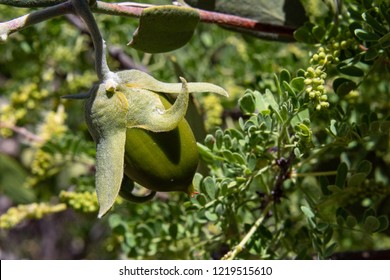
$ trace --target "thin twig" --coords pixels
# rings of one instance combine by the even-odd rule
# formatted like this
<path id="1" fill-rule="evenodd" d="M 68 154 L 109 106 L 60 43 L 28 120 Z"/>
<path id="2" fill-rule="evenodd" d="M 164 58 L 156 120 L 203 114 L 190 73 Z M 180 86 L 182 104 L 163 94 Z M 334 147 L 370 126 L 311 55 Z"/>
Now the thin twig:
<path id="1" fill-rule="evenodd" d="M 8 35 L 30 25 L 47 20 L 53 17 L 72 12 L 72 5 L 69 1 L 63 2 L 66 0 L 45 0 L 39 1 L 35 0 L 25 1 L 20 1 L 0 0 L 0 4 L 4 4 L 12 6 L 25 7 L 37 7 L 48 6 L 52 4 L 58 4 L 40 11 L 34 12 L 30 14 L 6 23 L 0 23 L 0 34 L 4 40 L 8 37 L 3 35 L 4 34 Z M 264 23 L 254 20 L 233 15 L 225 14 L 211 11 L 207 11 L 198 9 L 201 22 L 218 24 L 228 28 L 232 28 L 245 31 L 254 32 L 261 32 L 269 34 L 276 38 L 290 40 L 294 40 L 293 35 L 295 29 L 291 27 Z M 101 1 L 96 1 L 96 4 L 91 8 L 93 12 L 112 15 L 134 17 L 140 17 L 143 10 L 147 6 L 139 5 L 121 5 L 117 3 L 108 3 Z M 5 32 L 8 28 L 10 32 Z M 14 24 L 17 28 L 13 27 Z"/>
<path id="2" fill-rule="evenodd" d="M 106 48 L 105 43 L 101 34 L 100 30 L 90 9 L 89 5 L 88 0 L 73 0 L 71 1 L 76 12 L 85 23 L 91 36 L 94 45 L 95 51 L 95 66 L 98 77 L 101 82 L 106 80 L 106 76 L 108 76 L 111 72 L 108 66 L 106 58 Z"/>
<path id="3" fill-rule="evenodd" d="M 68 0 L 0 0 L 0 4 L 17 7 L 26 7 L 24 8 L 33 7 L 47 7 L 52 6 L 66 2 Z"/>
<path id="4" fill-rule="evenodd" d="M 120 69 L 135 69 L 140 70 L 144 72 L 148 71 L 145 66 L 136 64 L 130 56 L 126 53 L 122 47 L 116 46 L 112 46 L 108 45 L 107 49 L 109 54 L 113 59 L 117 60 L 120 64 L 119 70 Z M 69 22 L 73 25 L 83 34 L 85 34 L 90 35 L 87 28 L 83 22 L 77 16 L 70 14 L 65 16 L 68 21 Z"/>
<path id="5" fill-rule="evenodd" d="M 31 132 L 25 128 L 23 127 L 16 126 L 12 124 L 4 122 L 0 122 L 0 128 L 6 128 L 11 130 L 27 139 L 29 141 L 34 142 L 41 143 L 45 140 L 44 139 L 37 135 Z"/>
<path id="6" fill-rule="evenodd" d="M 293 33 L 295 30 L 294 28 L 285 26 L 277 25 L 266 23 L 262 23 L 258 21 L 233 15 L 225 14 L 216 12 L 208 11 L 197 9 L 200 15 L 200 21 L 207 23 L 219 24 L 226 27 L 235 28 L 241 29 L 249 31 L 258 31 L 266 33 L 277 34 L 281 37 L 286 39 L 293 40 Z M 110 3 L 106 3 L 101 1 L 97 1 L 97 4 L 92 9 L 94 12 L 108 14 L 125 16 L 136 17 L 140 16 L 144 7 L 138 5 L 134 6 L 126 5 L 121 5 Z"/>
<path id="7" fill-rule="evenodd" d="M 59 16 L 70 13 L 73 13 L 73 6 L 69 1 L 64 3 L 53 6 L 37 11 L 22 16 L 9 21 L 0 23 L 0 41 L 6 41 L 9 35 L 16 32 L 21 30 L 27 27 L 50 19 Z"/>
<path id="8" fill-rule="evenodd" d="M 244 237 L 239 244 L 235 246 L 233 250 L 228 252 L 222 259 L 225 260 L 233 260 L 238 254 L 244 250 L 246 244 L 249 242 L 253 235 L 261 225 L 267 216 L 270 209 L 273 204 L 270 201 L 264 209 L 261 215 L 255 222 L 251 228 Z"/>

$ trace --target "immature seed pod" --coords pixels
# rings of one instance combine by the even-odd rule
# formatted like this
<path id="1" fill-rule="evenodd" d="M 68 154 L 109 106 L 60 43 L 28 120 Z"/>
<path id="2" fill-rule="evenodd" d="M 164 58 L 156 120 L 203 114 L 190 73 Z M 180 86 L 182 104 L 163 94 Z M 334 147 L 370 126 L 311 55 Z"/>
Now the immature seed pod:
<path id="1" fill-rule="evenodd" d="M 138 128 L 131 128 L 126 130 L 125 161 L 125 166 L 124 170 L 126 175 L 133 180 L 144 187 L 154 191 L 168 192 L 171 191 L 182 191 L 190 195 L 193 194 L 192 180 L 197 168 L 199 157 L 195 138 L 189 125 L 184 118 L 175 129 L 165 132 L 154 132 Z M 159 95 L 160 99 L 167 110 L 171 105 L 163 95 Z"/>
<path id="2" fill-rule="evenodd" d="M 85 109 L 88 128 L 96 143 L 96 188 L 99 205 L 99 212 L 98 217 L 102 217 L 111 208 L 119 194 L 132 201 L 140 202 L 151 198 L 155 191 L 182 191 L 192 195 L 191 181 L 197 166 L 198 161 L 197 146 L 191 130 L 184 118 L 188 105 L 189 93 L 194 92 L 211 92 L 227 96 L 227 92 L 220 87 L 207 83 L 188 83 L 181 77 L 181 83 L 164 83 L 143 72 L 135 70 L 129 70 L 109 74 L 105 80 L 92 88 L 88 96 L 80 95 L 72 98 L 88 98 Z M 144 198 L 132 195 L 132 186 L 126 187 L 123 180 L 124 173 L 137 183 L 153 191 Z M 172 105 L 161 94 L 173 94 L 176 98 Z"/>

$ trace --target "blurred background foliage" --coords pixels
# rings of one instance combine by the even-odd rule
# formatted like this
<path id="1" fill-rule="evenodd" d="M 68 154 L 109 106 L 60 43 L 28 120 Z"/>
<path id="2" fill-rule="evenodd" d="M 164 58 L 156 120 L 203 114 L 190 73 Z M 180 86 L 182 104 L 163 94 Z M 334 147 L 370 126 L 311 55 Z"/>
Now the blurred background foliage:
<path id="1" fill-rule="evenodd" d="M 188 117 L 198 140 L 202 163 L 193 183 L 200 193 L 192 199 L 177 193 L 158 193 L 151 202 L 136 205 L 120 199 L 108 215 L 98 221 L 94 182 L 95 146 L 85 124 L 82 102 L 60 98 L 64 95 L 86 92 L 97 79 L 95 74 L 92 42 L 77 18 L 72 16 L 61 17 L 30 27 L 12 35 L 0 48 L 0 246 L 1 259 L 220 259 L 233 250 L 255 226 L 243 251 L 234 257 L 241 259 L 270 259 L 357 258 L 363 255 L 375 258 L 389 258 L 390 242 L 388 224 L 390 197 L 389 172 L 390 155 L 389 120 L 390 10 L 386 1 L 343 1 L 340 11 L 336 1 L 304 1 L 302 3 L 309 21 L 295 33 L 299 42 L 288 43 L 262 40 L 252 36 L 226 30 L 211 24 L 200 23 L 191 41 L 183 48 L 164 54 L 145 54 L 126 46 L 138 24 L 138 19 L 100 14 L 95 15 L 109 49 L 109 64 L 114 71 L 131 68 L 147 71 L 160 81 L 177 82 L 180 75 L 188 80 L 210 82 L 223 86 L 231 96 L 227 99 L 206 94 L 194 96 Z M 23 15 L 30 10 L 0 5 L 0 22 Z M 137 1 L 143 3 L 164 4 L 170 1 Z"/>

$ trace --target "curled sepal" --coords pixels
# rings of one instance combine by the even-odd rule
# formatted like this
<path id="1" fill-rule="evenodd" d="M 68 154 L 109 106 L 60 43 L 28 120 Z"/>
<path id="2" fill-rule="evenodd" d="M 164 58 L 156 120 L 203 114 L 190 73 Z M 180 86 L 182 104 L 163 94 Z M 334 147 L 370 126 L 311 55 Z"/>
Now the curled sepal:
<path id="1" fill-rule="evenodd" d="M 157 191 L 150 191 L 150 193 L 145 196 L 138 196 L 132 193 L 135 185 L 134 181 L 130 180 L 126 175 L 123 178 L 123 179 L 119 194 L 121 197 L 131 202 L 139 203 L 143 203 L 148 201 L 152 199 L 155 195 Z"/>
<path id="2" fill-rule="evenodd" d="M 159 81 L 150 75 L 144 72 L 137 70 L 126 70 L 117 73 L 120 80 L 128 86 L 126 87 L 137 89 L 135 88 L 142 89 L 160 93 L 175 94 L 179 94 L 182 90 L 182 83 L 167 83 Z M 210 83 L 198 82 L 187 82 L 188 93 L 198 93 L 202 92 L 215 93 L 227 97 L 228 93 L 223 88 L 216 85 Z"/>
<path id="3" fill-rule="evenodd" d="M 127 123 L 127 128 L 140 128 L 155 132 L 163 132 L 173 130 L 184 117 L 188 107 L 189 93 L 194 92 L 211 92 L 227 96 L 227 92 L 221 87 L 208 83 L 188 83 L 182 78 L 180 78 L 182 83 L 164 83 L 157 80 L 151 76 L 143 72 L 135 70 L 121 71 L 118 74 L 122 84 L 119 88 L 125 95 L 129 103 L 131 114 L 128 114 Z M 170 108 L 166 109 L 159 98 L 160 93 L 178 94 L 174 103 Z"/>
<path id="4" fill-rule="evenodd" d="M 187 83 L 182 77 L 182 89 L 173 105 L 166 110 L 157 93 L 149 90 L 124 86 L 121 89 L 126 96 L 129 103 L 129 109 L 131 113 L 127 117 L 127 128 L 140 128 L 155 132 L 163 132 L 173 130 L 184 117 L 188 106 L 189 95 L 188 90 Z"/>
<path id="5" fill-rule="evenodd" d="M 106 91 L 105 83 L 93 88 L 90 99 L 86 103 L 86 119 L 90 132 L 94 139 L 96 144 L 96 188 L 99 205 L 99 210 L 98 217 L 100 218 L 112 207 L 119 192 L 123 176 L 125 144 L 126 138 L 126 117 L 129 107 L 126 97 L 120 92 L 116 91 L 112 92 Z"/>

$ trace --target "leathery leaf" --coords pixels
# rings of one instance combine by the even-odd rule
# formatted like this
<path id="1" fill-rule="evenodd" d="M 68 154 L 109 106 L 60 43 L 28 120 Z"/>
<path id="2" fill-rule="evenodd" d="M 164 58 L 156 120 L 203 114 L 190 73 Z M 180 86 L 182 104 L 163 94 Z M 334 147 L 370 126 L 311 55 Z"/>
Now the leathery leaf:
<path id="1" fill-rule="evenodd" d="M 160 6 L 152 7 L 143 10 L 140 19 L 139 27 L 137 28 L 129 45 L 135 49 L 150 53 L 159 53 L 171 51 L 179 48 L 185 45 L 191 38 L 200 19 L 199 13 L 195 9 L 186 7 L 181 7 L 170 5 L 164 5 Z"/>

